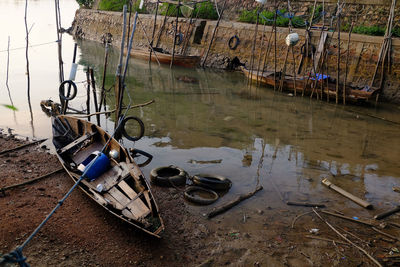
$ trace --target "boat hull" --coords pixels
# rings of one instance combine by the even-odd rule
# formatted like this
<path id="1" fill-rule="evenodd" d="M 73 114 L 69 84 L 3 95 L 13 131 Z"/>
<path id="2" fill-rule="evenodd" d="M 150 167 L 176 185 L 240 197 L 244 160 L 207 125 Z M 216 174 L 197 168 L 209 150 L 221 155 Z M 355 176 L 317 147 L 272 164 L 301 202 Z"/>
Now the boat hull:
<path id="1" fill-rule="evenodd" d="M 118 156 L 115 158 L 110 158 L 110 166 L 108 170 L 100 174 L 99 177 L 91 181 L 85 178 L 79 185 L 80 189 L 93 200 L 113 215 L 151 235 L 160 238 L 160 235 L 164 229 L 164 224 L 162 219 L 159 214 L 158 207 L 151 192 L 149 185 L 140 169 L 126 150 L 120 145 L 118 141 L 112 138 L 105 150 L 105 155 L 108 155 L 110 151 L 117 151 Z M 72 180 L 76 183 L 82 174 L 76 166 L 95 151 L 100 151 L 107 141 L 111 136 L 101 128 L 89 122 L 70 116 L 59 115 L 53 118 L 53 144 L 55 145 L 57 157 Z M 63 127 L 67 129 L 73 137 L 66 141 L 65 135 L 60 139 L 60 132 Z M 99 184 L 103 187 L 100 191 Z M 62 127 L 59 122 L 63 123 Z"/>
<path id="2" fill-rule="evenodd" d="M 150 51 L 138 50 L 132 50 L 130 54 L 131 54 L 131 57 L 146 60 L 152 59 L 150 60 L 157 63 L 157 59 L 162 64 L 171 64 L 172 59 L 172 55 L 160 52 L 151 53 L 151 59 L 150 56 Z M 192 56 L 174 55 L 173 64 L 173 65 L 192 68 L 198 66 L 200 62 L 200 57 L 198 56 Z"/>

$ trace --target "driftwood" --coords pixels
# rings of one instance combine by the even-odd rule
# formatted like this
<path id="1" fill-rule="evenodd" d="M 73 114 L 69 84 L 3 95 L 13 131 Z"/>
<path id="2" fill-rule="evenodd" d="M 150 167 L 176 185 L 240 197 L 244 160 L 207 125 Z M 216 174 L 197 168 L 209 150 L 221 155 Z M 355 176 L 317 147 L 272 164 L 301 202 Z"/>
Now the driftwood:
<path id="1" fill-rule="evenodd" d="M 298 206 L 313 207 L 317 207 L 321 208 L 325 207 L 325 204 L 318 203 L 302 202 L 287 201 L 286 203 L 287 205 Z"/>
<path id="2" fill-rule="evenodd" d="M 322 218 L 320 214 L 314 209 L 313 208 L 313 212 L 326 224 L 337 234 L 347 242 L 362 252 L 374 263 L 378 266 L 382 267 L 382 265 L 365 250 L 357 245 L 347 238 L 342 234 L 328 222 Z"/>
<path id="3" fill-rule="evenodd" d="M 373 227 L 373 226 L 377 226 L 375 224 L 371 223 L 361 220 L 357 220 L 350 217 L 345 216 L 330 212 L 326 211 L 321 211 L 322 213 L 333 216 L 347 220 L 357 223 L 362 224 Z"/>
<path id="4" fill-rule="evenodd" d="M 38 177 L 22 183 L 11 185 L 6 187 L 0 188 L 0 192 L 2 192 L 4 194 L 6 190 L 7 190 L 22 186 L 36 182 L 40 180 L 48 177 L 54 174 L 63 170 L 65 169 L 63 168 L 61 168 L 57 170 Z"/>
<path id="5" fill-rule="evenodd" d="M 349 246 L 350 244 L 340 241 L 324 238 L 316 236 L 308 235 L 304 236 L 311 239 L 313 239 L 320 240 L 334 243 L 338 244 L 345 245 Z"/>
<path id="6" fill-rule="evenodd" d="M 397 237 L 393 236 L 378 229 L 374 227 L 372 227 L 373 230 L 382 235 L 394 240 L 399 241 L 400 241 L 400 239 Z"/>
<path id="7" fill-rule="evenodd" d="M 236 199 L 226 204 L 219 207 L 215 208 L 209 213 L 208 212 L 207 216 L 209 219 L 214 217 L 230 209 L 238 204 L 243 201 L 253 196 L 254 194 L 263 189 L 263 187 L 261 186 L 257 186 L 255 190 L 246 194 L 243 194 L 241 195 Z"/>
<path id="8" fill-rule="evenodd" d="M 15 151 L 20 149 L 25 148 L 29 146 L 35 145 L 35 144 L 43 142 L 48 139 L 43 139 L 36 141 L 26 144 L 19 146 L 18 147 L 6 150 L 0 151 L 0 155 Z"/>
<path id="9" fill-rule="evenodd" d="M 374 219 L 379 220 L 387 217 L 396 213 L 400 211 L 400 206 L 397 206 L 397 207 L 382 213 L 378 214 L 374 216 Z"/>
<path id="10" fill-rule="evenodd" d="M 333 190 L 342 195 L 348 198 L 357 204 L 365 208 L 370 209 L 372 208 L 372 204 L 355 196 L 339 187 L 330 182 L 329 180 L 325 178 L 325 179 L 322 180 L 322 184 Z"/>

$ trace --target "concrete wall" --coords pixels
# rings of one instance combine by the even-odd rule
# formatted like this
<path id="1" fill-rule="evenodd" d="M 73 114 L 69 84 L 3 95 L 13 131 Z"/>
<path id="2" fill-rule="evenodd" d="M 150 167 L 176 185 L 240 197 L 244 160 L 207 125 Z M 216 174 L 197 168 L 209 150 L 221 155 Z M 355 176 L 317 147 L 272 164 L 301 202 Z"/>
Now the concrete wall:
<path id="1" fill-rule="evenodd" d="M 238 57 L 240 61 L 250 68 L 255 25 L 228 21 L 221 21 L 206 64 L 207 66 L 217 68 L 225 68 L 233 58 Z M 375 37 L 352 34 L 350 45 L 350 62 L 347 81 L 352 85 L 362 87 L 369 85 L 374 71 L 383 39 L 382 37 Z M 122 14 L 117 12 L 105 12 L 81 9 L 77 11 L 74 26 L 74 33 L 79 37 L 101 42 L 108 36 L 112 36 L 113 44 L 118 47 L 120 43 L 122 27 Z M 385 70 L 385 80 L 383 96 L 388 101 L 400 103 L 400 39 L 394 38 L 392 44 L 391 68 Z M 196 20 L 193 29 L 186 54 L 203 56 L 208 46 L 216 21 Z M 332 37 L 332 33 L 329 33 L 329 53 L 327 71 L 331 76 L 336 77 L 337 69 L 337 33 Z M 277 45 L 278 71 L 282 68 L 287 48 L 284 41 L 288 32 L 288 28 L 277 28 Z M 255 54 L 256 63 L 260 54 L 266 52 L 267 42 L 271 35 L 271 27 L 266 26 L 264 32 L 263 27 L 259 27 L 257 38 Z M 174 18 L 167 18 L 166 29 L 161 36 L 160 47 L 168 51 L 172 51 L 174 32 Z M 341 33 L 341 52 L 341 79 L 344 80 L 344 71 L 346 67 L 346 59 L 348 43 L 348 33 Z M 135 36 L 135 48 L 146 48 L 147 44 L 146 38 L 139 24 Z M 139 15 L 140 20 L 143 24 L 148 36 L 151 36 L 154 17 L 150 15 Z M 301 57 L 300 48 L 305 38 L 305 31 L 301 29 L 294 29 L 301 37 L 299 44 L 293 49 L 297 66 Z M 228 48 L 228 41 L 234 34 L 240 38 L 240 43 L 235 51 Z M 267 55 L 266 68 L 273 71 L 274 49 Z M 320 31 L 312 31 L 312 42 L 316 48 L 319 41 Z M 179 32 L 185 33 L 187 26 L 186 19 L 180 19 Z M 288 62 L 288 72 L 292 72 L 292 55 L 290 54 Z M 160 15 L 157 20 L 157 31 L 160 27 L 163 19 Z M 181 45 L 176 50 L 181 52 Z"/>

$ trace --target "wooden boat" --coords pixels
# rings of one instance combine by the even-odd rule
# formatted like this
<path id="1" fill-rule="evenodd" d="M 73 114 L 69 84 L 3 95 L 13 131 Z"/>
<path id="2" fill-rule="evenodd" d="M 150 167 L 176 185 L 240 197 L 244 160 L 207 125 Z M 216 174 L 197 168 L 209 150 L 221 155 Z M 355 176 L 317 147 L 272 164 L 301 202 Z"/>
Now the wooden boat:
<path id="1" fill-rule="evenodd" d="M 153 197 L 148 184 L 142 172 L 129 153 L 113 137 L 103 153 L 93 164 L 85 176 L 89 178 L 83 179 L 79 186 L 87 195 L 108 211 L 121 219 L 153 236 L 160 237 L 160 233 L 164 230 L 164 225 L 159 213 L 157 205 Z M 82 174 L 85 165 L 87 166 L 94 154 L 101 150 L 111 137 L 110 135 L 101 128 L 87 121 L 69 116 L 60 115 L 52 117 L 53 135 L 53 141 L 59 160 L 74 182 L 78 180 Z"/>
<path id="2" fill-rule="evenodd" d="M 324 82 L 324 90 L 321 89 L 321 80 L 317 81 L 314 89 L 312 88 L 312 84 L 314 81 L 304 76 L 296 76 L 296 80 L 292 75 L 285 75 L 282 86 L 285 91 L 289 91 L 293 92 L 295 86 L 296 93 L 302 94 L 303 90 L 305 95 L 311 95 L 314 90 L 314 95 L 318 94 L 321 95 L 321 91 L 325 96 L 328 95 L 332 99 L 336 98 L 336 82 L 332 81 L 328 83 Z M 375 97 L 380 90 L 377 88 L 360 88 L 362 89 L 355 88 L 349 85 L 346 85 L 346 101 L 357 102 L 366 102 Z M 258 79 L 257 76 L 257 71 L 255 70 L 251 71 L 242 66 L 241 69 L 245 76 L 250 79 L 254 82 L 258 82 L 265 85 L 272 86 L 276 83 L 277 88 L 280 84 L 280 80 L 281 72 L 277 72 L 275 76 L 277 80 L 274 80 L 274 71 L 267 71 L 263 73 L 259 72 Z M 339 91 L 338 95 L 339 99 L 343 99 L 343 84 L 339 84 Z"/>
<path id="3" fill-rule="evenodd" d="M 175 54 L 174 56 L 173 65 L 186 67 L 190 67 L 190 68 L 198 66 L 200 63 L 200 57 L 198 56 L 189 56 L 179 55 Z M 167 53 L 161 49 L 157 48 L 159 49 L 154 49 L 156 53 L 151 53 L 151 61 L 156 62 L 157 62 L 157 57 L 161 64 L 170 64 L 172 59 L 172 54 Z M 141 50 L 133 49 L 130 53 L 132 57 L 147 60 L 150 58 L 150 51 Z"/>

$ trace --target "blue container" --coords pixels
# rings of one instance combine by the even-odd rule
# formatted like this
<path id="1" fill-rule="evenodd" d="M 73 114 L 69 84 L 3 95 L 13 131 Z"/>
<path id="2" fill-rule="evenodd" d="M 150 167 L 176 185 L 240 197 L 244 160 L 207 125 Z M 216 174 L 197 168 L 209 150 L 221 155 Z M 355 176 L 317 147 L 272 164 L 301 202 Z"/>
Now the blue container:
<path id="1" fill-rule="evenodd" d="M 93 181 L 94 180 L 100 176 L 106 171 L 109 169 L 110 165 L 110 161 L 107 156 L 103 153 L 102 152 L 91 166 L 90 163 L 96 158 L 97 153 L 93 153 L 87 157 L 81 164 L 85 166 L 85 171 L 90 165 L 91 167 L 90 168 L 87 172 L 85 176 L 89 181 Z"/>

